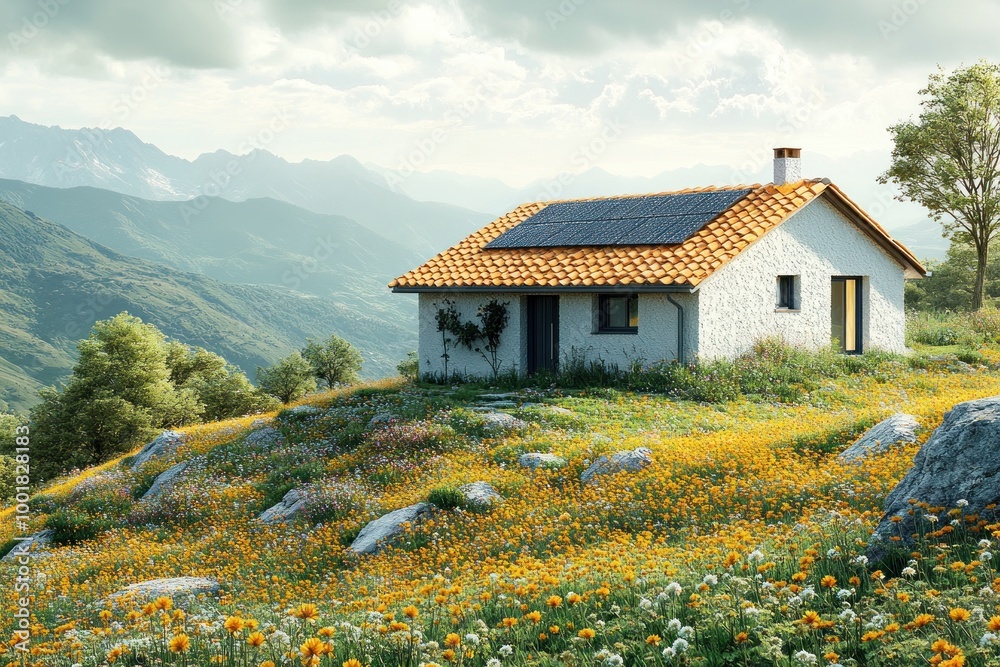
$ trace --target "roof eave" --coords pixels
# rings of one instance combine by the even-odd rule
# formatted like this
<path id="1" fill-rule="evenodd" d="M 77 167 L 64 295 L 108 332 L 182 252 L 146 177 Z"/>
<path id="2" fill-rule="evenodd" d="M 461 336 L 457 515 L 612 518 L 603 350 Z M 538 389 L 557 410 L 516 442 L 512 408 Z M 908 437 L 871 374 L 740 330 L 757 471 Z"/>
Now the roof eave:
<path id="1" fill-rule="evenodd" d="M 613 285 L 582 285 L 530 286 L 526 285 L 508 286 L 499 285 L 481 286 L 395 286 L 391 288 L 393 293 L 550 293 L 603 293 L 612 292 L 635 293 L 691 293 L 695 291 L 695 286 L 687 284 L 617 284 Z"/>
<path id="2" fill-rule="evenodd" d="M 918 279 L 927 276 L 927 270 L 905 246 L 895 239 L 858 205 L 852 200 L 838 187 L 834 184 L 830 184 L 824 191 L 821 196 L 827 196 L 829 202 L 842 213 L 849 216 L 864 221 L 862 228 L 870 238 L 888 254 L 896 259 L 904 267 L 904 277 L 908 279 Z"/>

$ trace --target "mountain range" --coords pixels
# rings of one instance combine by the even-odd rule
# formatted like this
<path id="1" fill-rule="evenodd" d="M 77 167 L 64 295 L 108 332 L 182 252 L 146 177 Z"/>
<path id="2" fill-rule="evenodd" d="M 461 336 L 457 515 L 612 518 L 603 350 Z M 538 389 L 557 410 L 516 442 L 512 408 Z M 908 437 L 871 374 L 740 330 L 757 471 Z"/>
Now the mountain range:
<path id="1" fill-rule="evenodd" d="M 364 350 L 368 375 L 386 375 L 414 344 L 413 328 L 363 313 L 333 300 L 275 286 L 224 283 L 198 274 L 179 271 L 156 262 L 125 256 L 59 225 L 4 202 L 0 202 L 0 399 L 16 409 L 24 409 L 34 402 L 36 389 L 64 378 L 74 362 L 76 341 L 86 336 L 94 321 L 125 311 L 155 325 L 170 337 L 214 351 L 253 374 L 256 365 L 266 365 L 299 346 L 308 337 L 320 338 L 336 332 Z"/>

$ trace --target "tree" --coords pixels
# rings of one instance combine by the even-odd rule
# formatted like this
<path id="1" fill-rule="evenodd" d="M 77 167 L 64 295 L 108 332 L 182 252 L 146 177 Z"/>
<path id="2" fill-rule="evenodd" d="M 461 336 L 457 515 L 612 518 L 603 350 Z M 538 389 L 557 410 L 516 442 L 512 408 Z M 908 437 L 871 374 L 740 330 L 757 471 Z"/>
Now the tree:
<path id="1" fill-rule="evenodd" d="M 891 166 L 879 179 L 881 183 L 895 182 L 900 188 L 900 199 L 909 199 L 924 205 L 935 219 L 943 222 L 945 236 L 974 248 L 976 255 L 976 268 L 972 292 L 971 307 L 976 310 L 983 306 L 990 245 L 1000 230 L 1000 66 L 980 60 L 977 64 L 947 74 L 942 70 L 930 76 L 928 86 L 920 91 L 922 111 L 917 121 L 905 121 L 889 128 L 894 141 Z"/>
<path id="2" fill-rule="evenodd" d="M 32 469 L 36 479 L 41 481 L 65 469 L 96 464 L 130 450 L 154 436 L 161 428 L 189 423 L 198 420 L 198 405 L 194 393 L 185 389 L 179 390 L 171 383 L 164 336 L 154 327 L 122 312 L 114 318 L 96 323 L 89 337 L 78 344 L 79 356 L 68 384 L 61 390 L 47 388 L 40 392 L 41 402 L 32 409 Z"/>
<path id="3" fill-rule="evenodd" d="M 325 341 L 319 342 L 307 338 L 307 344 L 302 351 L 302 356 L 309 364 L 315 377 L 325 382 L 327 387 L 332 388 L 338 385 L 353 383 L 358 380 L 363 361 L 360 352 L 347 341 L 334 334 Z"/>
<path id="4" fill-rule="evenodd" d="M 167 365 L 170 372 L 170 378 L 176 387 L 192 392 L 197 401 L 199 414 L 202 419 L 211 421 L 231 418 L 253 413 L 265 412 L 279 407 L 276 400 L 266 393 L 255 388 L 240 369 L 228 363 L 223 357 L 199 347 L 191 347 L 175 341 L 167 343 Z"/>
<path id="5" fill-rule="evenodd" d="M 946 260 L 942 262 L 932 260 L 926 265 L 932 275 L 917 281 L 906 281 L 906 308 L 923 311 L 966 310 L 971 308 L 977 259 L 975 250 L 967 245 L 953 242 L 947 253 Z M 996 257 L 995 246 L 991 251 L 987 267 L 984 289 L 984 297 L 986 301 L 1000 297 L 1000 257 Z"/>
<path id="6" fill-rule="evenodd" d="M 278 399 L 283 403 L 287 403 L 302 397 L 316 388 L 316 382 L 314 378 L 312 366 L 305 360 L 300 352 L 296 351 L 267 368 L 258 367 L 256 379 L 260 388 L 264 391 Z"/>

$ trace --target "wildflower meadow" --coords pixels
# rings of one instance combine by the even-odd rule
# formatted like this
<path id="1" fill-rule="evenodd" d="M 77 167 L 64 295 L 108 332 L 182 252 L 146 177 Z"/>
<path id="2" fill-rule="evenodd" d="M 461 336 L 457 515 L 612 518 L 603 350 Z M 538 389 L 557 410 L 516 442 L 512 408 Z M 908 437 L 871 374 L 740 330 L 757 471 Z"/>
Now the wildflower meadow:
<path id="1" fill-rule="evenodd" d="M 30 649 L 19 652 L 13 638 L 21 595 L 4 586 L 0 664 L 69 666 L 138 665 L 318 666 L 357 667 L 712 665 L 1000 665 L 1000 577 L 995 566 L 1000 528 L 954 507 L 947 526 L 925 519 L 921 540 L 898 564 L 875 569 L 863 556 L 886 494 L 910 467 L 919 442 L 857 464 L 840 463 L 835 455 L 873 424 L 900 410 L 918 417 L 922 443 L 954 403 L 1000 393 L 1000 373 L 986 364 L 959 370 L 927 364 L 887 364 L 878 371 L 823 379 L 791 403 L 737 400 L 704 404 L 654 392 L 538 387 L 520 390 L 507 412 L 525 422 L 522 428 L 497 433 L 475 408 L 478 390 L 386 380 L 308 398 L 314 409 L 265 415 L 278 434 L 268 439 L 246 437 L 260 427 L 250 418 L 190 427 L 177 454 L 131 469 L 126 458 L 56 480 L 30 498 L 34 529 L 55 528 L 53 546 L 30 563 Z M 504 498 L 489 508 L 443 503 L 377 556 L 357 556 L 347 549 L 364 525 L 381 515 L 475 481 L 489 482 Z M 136 599 L 110 596 L 131 583 L 176 576 L 209 576 L 222 584 L 220 594 Z M 579 474 L 602 453 L 649 447 L 653 465 L 583 484 Z M 309 490 L 303 510 L 285 523 L 265 524 L 257 517 L 293 488 Z M 139 500 L 157 475 L 179 461 L 189 462 L 183 478 L 155 500 Z M 517 458 L 525 452 L 554 453 L 567 461 L 563 468 L 522 469 Z M 0 520 L 0 543 L 14 538 L 10 507 Z M 13 582 L 18 565 L 3 562 L 0 575 Z"/>

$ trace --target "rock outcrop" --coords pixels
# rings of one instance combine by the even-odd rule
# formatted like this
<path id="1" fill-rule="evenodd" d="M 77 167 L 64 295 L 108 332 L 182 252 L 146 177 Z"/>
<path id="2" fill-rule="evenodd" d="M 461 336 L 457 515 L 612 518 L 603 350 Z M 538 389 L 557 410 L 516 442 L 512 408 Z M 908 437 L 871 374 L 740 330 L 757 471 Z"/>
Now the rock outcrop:
<path id="1" fill-rule="evenodd" d="M 463 494 L 466 503 L 470 508 L 477 509 L 486 509 L 496 503 L 502 502 L 503 498 L 495 488 L 487 482 L 482 481 L 478 481 L 460 486 L 458 490 Z"/>
<path id="2" fill-rule="evenodd" d="M 399 417 L 393 413 L 383 412 L 375 415 L 368 421 L 368 429 L 375 429 L 387 426 L 395 422 L 399 421 Z"/>
<path id="3" fill-rule="evenodd" d="M 166 430 L 159 436 L 144 446 L 139 453 L 135 455 L 131 462 L 130 466 L 133 471 L 138 469 L 142 465 L 151 460 L 171 456 L 176 453 L 177 449 L 184 441 L 184 435 L 175 431 Z"/>
<path id="4" fill-rule="evenodd" d="M 919 424 L 914 416 L 903 413 L 897 413 L 872 427 L 853 444 L 838 455 L 838 460 L 850 463 L 859 462 L 873 455 L 883 454 L 900 443 L 911 443 L 916 442 L 916 433 L 919 428 Z"/>
<path id="5" fill-rule="evenodd" d="M 202 577 L 178 577 L 149 580 L 133 584 L 111 595 L 107 599 L 112 602 L 123 598 L 131 601 L 150 600 L 163 596 L 174 598 L 203 595 L 216 595 L 221 589 L 219 582 L 213 579 Z"/>
<path id="6" fill-rule="evenodd" d="M 486 428 L 495 432 L 508 432 L 522 430 L 527 427 L 527 423 L 509 414 L 501 412 L 486 412 L 480 414 L 480 418 L 483 422 Z"/>
<path id="7" fill-rule="evenodd" d="M 259 516 L 259 520 L 265 523 L 279 523 L 288 521 L 294 517 L 297 513 L 303 509 L 308 499 L 308 494 L 304 491 L 300 489 L 291 489 L 285 495 L 279 503 L 266 510 Z"/>
<path id="8" fill-rule="evenodd" d="M 266 449 L 280 443 L 283 437 L 280 431 L 270 426 L 264 426 L 249 433 L 245 438 L 245 444 L 251 447 L 262 449 Z"/>
<path id="9" fill-rule="evenodd" d="M 349 547 L 350 551 L 360 555 L 376 553 L 404 533 L 404 524 L 413 524 L 429 513 L 433 507 L 430 503 L 422 502 L 392 512 L 370 522 L 364 527 Z"/>
<path id="10" fill-rule="evenodd" d="M 0 561 L 5 562 L 9 562 L 13 561 L 21 556 L 29 555 L 33 558 L 39 558 L 39 550 L 44 549 L 51 544 L 53 531 L 52 529 L 45 529 L 31 535 L 25 539 L 15 543 L 15 545 Z"/>
<path id="11" fill-rule="evenodd" d="M 549 453 L 532 452 L 520 455 L 517 462 L 523 467 L 531 469 L 546 468 L 552 469 L 561 468 L 566 465 L 566 460 L 556 455 Z"/>
<path id="12" fill-rule="evenodd" d="M 585 483 L 596 482 L 599 476 L 614 474 L 623 471 L 635 472 L 643 469 L 653 462 L 651 449 L 641 447 L 631 451 L 620 451 L 609 457 L 605 455 L 593 462 L 581 475 L 581 481 Z"/>
<path id="13" fill-rule="evenodd" d="M 177 480 L 187 467 L 187 462 L 181 462 L 167 469 L 156 478 L 151 486 L 140 499 L 140 502 L 150 500 L 156 498 L 172 486 Z"/>
<path id="14" fill-rule="evenodd" d="M 996 520 L 996 510 L 986 510 L 988 505 L 1000 504 L 1000 420 L 1000 396 L 959 403 L 946 414 L 943 421 L 916 455 L 913 466 L 886 498 L 885 513 L 870 542 L 867 556 L 870 561 L 878 561 L 884 554 L 893 537 L 902 537 L 900 544 L 904 546 L 917 531 L 916 521 L 924 521 L 926 530 L 934 530 L 950 519 L 946 513 L 936 517 L 936 521 L 921 517 L 921 511 L 911 515 L 911 499 L 948 510 L 961 506 L 966 514 L 977 514 L 985 519 Z"/>

